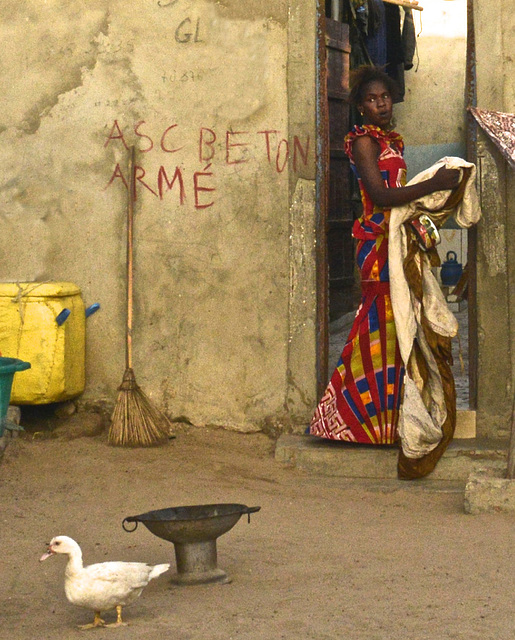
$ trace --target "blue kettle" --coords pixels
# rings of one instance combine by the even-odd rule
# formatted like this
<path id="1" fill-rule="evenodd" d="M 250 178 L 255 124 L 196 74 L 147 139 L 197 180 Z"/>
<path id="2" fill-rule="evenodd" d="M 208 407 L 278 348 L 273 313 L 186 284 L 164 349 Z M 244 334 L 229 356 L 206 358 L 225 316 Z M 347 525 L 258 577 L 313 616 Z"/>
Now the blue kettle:
<path id="1" fill-rule="evenodd" d="M 457 261 L 457 254 L 453 251 L 448 251 L 446 257 L 447 259 L 443 263 L 441 267 L 441 281 L 444 286 L 453 286 L 457 284 L 463 272 L 462 264 Z"/>

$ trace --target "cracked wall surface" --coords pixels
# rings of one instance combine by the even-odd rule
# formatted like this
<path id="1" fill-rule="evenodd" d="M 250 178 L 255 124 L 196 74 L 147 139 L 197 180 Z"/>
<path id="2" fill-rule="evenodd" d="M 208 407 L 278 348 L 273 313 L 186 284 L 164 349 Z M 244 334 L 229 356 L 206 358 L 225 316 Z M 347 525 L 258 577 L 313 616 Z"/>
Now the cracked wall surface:
<path id="1" fill-rule="evenodd" d="M 243 3 L 177 0 L 130 4 L 113 0 L 8 2 L 0 7 L 2 41 L 6 43 L 0 73 L 0 155 L 1 277 L 2 281 L 62 280 L 74 282 L 81 288 L 86 305 L 99 301 L 102 309 L 87 321 L 86 401 L 114 401 L 124 368 L 125 326 L 125 240 L 129 146 L 136 148 L 134 365 L 139 384 L 172 416 L 185 416 L 195 424 L 217 424 L 242 430 L 255 430 L 284 412 L 287 391 L 290 312 L 290 183 L 302 174 L 313 173 L 315 144 L 312 122 L 290 121 L 288 110 L 288 2 L 265 1 L 244 9 Z M 302 372 L 305 399 L 292 413 L 309 413 L 315 344 L 304 337 L 306 371 Z M 312 92 L 314 59 L 306 59 L 305 104 Z M 308 325 L 314 310 L 306 311 L 301 322 Z"/>
<path id="2" fill-rule="evenodd" d="M 478 335 L 477 376 L 477 432 L 479 437 L 508 439 L 513 429 L 513 390 L 515 386 L 514 282 L 513 227 L 515 200 L 514 170 L 487 135 L 478 127 L 477 140 L 478 168 L 478 183 L 481 199 L 482 217 L 477 228 L 477 293 L 476 298 Z M 515 44 L 515 20 L 512 3 L 504 0 L 493 4 L 485 0 L 474 0 L 474 13 L 476 53 L 477 108 L 511 113 L 515 113 L 515 90 L 513 49 Z"/>

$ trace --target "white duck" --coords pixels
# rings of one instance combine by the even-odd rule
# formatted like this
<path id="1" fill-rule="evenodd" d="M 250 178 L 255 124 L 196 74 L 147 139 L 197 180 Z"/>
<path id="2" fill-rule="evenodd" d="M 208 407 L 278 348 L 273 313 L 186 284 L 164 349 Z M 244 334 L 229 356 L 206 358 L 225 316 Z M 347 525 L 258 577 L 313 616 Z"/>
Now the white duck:
<path id="1" fill-rule="evenodd" d="M 151 565 L 137 562 L 107 562 L 94 564 L 84 567 L 82 559 L 82 552 L 78 543 L 70 537 L 64 536 L 57 536 L 52 539 L 48 546 L 48 551 L 39 559 L 42 561 L 55 554 L 68 554 L 68 562 L 65 572 L 65 592 L 68 600 L 73 604 L 93 610 L 95 614 L 93 623 L 78 627 L 85 629 L 101 626 L 116 627 L 127 624 L 122 621 L 122 606 L 128 605 L 139 597 L 143 589 L 150 581 L 169 569 L 170 564 Z M 117 612 L 117 623 L 106 625 L 100 614 L 115 608 Z"/>

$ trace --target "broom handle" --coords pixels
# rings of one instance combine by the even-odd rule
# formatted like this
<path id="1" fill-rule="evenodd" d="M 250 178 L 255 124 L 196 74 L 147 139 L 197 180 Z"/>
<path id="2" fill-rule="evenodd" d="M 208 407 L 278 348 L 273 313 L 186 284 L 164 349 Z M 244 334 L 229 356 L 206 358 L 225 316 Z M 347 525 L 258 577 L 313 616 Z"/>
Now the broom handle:
<path id="1" fill-rule="evenodd" d="M 134 171 L 135 159 L 135 148 L 131 145 L 128 166 L 129 179 L 128 184 L 127 228 L 127 316 L 126 339 L 126 368 L 132 368 L 132 336 L 133 314 L 133 223 L 134 211 L 135 189 Z"/>

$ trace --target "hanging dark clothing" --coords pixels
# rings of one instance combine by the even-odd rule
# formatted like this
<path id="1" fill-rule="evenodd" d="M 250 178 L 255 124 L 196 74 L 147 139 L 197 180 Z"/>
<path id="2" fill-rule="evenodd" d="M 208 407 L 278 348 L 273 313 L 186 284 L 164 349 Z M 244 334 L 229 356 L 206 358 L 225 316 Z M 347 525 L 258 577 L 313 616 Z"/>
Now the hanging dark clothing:
<path id="1" fill-rule="evenodd" d="M 401 32 L 401 18 L 400 7 L 380 0 L 368 0 L 369 16 L 374 16 L 373 23 L 369 18 L 366 30 L 359 24 L 368 53 L 374 65 L 384 69 L 387 74 L 393 79 L 397 87 L 397 94 L 394 98 L 394 103 L 403 102 L 405 92 L 404 71 L 413 68 L 413 59 L 416 47 L 416 38 L 412 12 L 410 9 L 403 9 L 404 13 L 403 27 Z"/>
<path id="2" fill-rule="evenodd" d="M 366 46 L 371 59 L 375 66 L 384 67 L 387 63 L 387 37 L 386 28 L 385 5 L 382 0 L 369 0 L 369 7 L 373 4 L 373 9 L 377 19 L 374 25 L 370 24 L 365 39 Z"/>
<path id="3" fill-rule="evenodd" d="M 408 70 L 412 69 L 414 65 L 413 61 L 416 50 L 416 35 L 413 14 L 413 10 L 404 8 L 404 17 L 402 31 L 402 44 L 404 55 L 404 69 Z"/>
<path id="4" fill-rule="evenodd" d="M 395 81 L 398 89 L 398 95 L 395 97 L 394 102 L 399 102 L 403 101 L 405 92 L 404 75 L 404 55 L 400 22 L 400 11 L 399 6 L 383 2 L 385 11 L 386 35 L 386 52 L 387 64 L 385 70 L 388 75 Z"/>

